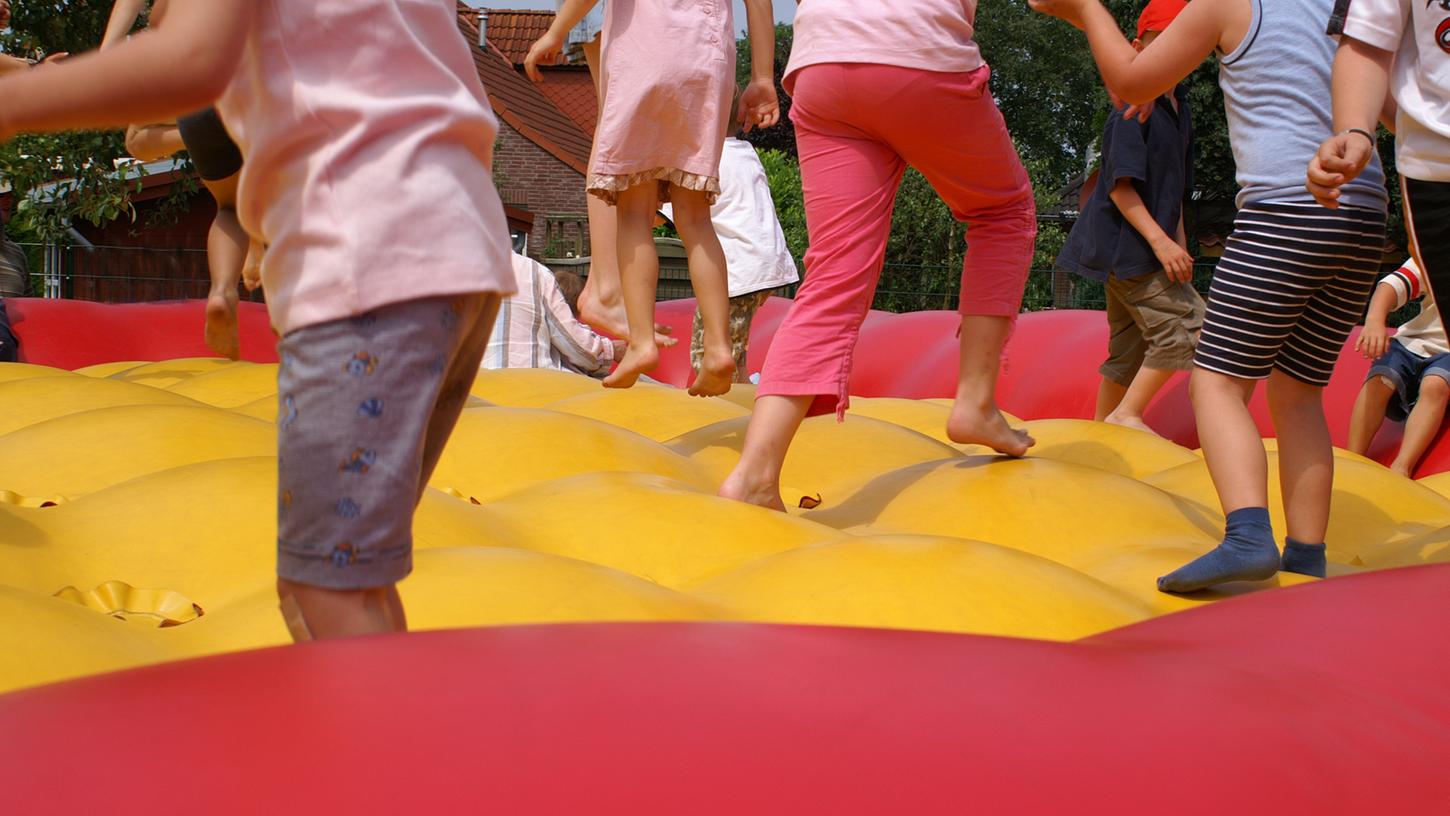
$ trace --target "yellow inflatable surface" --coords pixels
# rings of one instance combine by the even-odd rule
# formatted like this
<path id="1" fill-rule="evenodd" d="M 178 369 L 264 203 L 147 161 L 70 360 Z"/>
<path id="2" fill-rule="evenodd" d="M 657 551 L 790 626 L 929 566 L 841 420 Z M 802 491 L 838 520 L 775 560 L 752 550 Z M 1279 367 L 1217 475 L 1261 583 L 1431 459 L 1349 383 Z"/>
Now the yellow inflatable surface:
<path id="1" fill-rule="evenodd" d="M 1311 580 L 1297 575 L 1180 598 L 1156 592 L 1154 578 L 1215 545 L 1222 521 L 1201 457 L 1149 434 L 1079 420 L 1027 422 L 1039 443 L 1027 460 L 1011 461 L 951 443 L 942 434 L 949 406 L 939 401 L 857 399 L 844 425 L 827 416 L 809 419 L 793 445 L 783 476 L 787 503 L 819 496 L 819 507 L 780 514 L 719 499 L 712 492 L 738 457 L 748 419 L 749 388 L 722 399 L 700 400 L 660 385 L 608 393 L 588 378 L 542 371 L 484 372 L 417 513 L 415 573 L 400 586 L 413 628 L 580 621 L 735 620 L 904 628 L 1071 640 L 1233 594 Z M 22 365 L 0 365 L 0 636 L 0 691 L 148 663 L 288 642 L 273 593 L 275 525 L 275 367 L 214 360 L 179 360 L 160 363 L 118 363 L 72 372 Z M 1347 455 L 1339 460 L 1329 542 L 1332 574 L 1450 559 L 1450 501 L 1443 479 L 1411 484 L 1372 462 Z"/>

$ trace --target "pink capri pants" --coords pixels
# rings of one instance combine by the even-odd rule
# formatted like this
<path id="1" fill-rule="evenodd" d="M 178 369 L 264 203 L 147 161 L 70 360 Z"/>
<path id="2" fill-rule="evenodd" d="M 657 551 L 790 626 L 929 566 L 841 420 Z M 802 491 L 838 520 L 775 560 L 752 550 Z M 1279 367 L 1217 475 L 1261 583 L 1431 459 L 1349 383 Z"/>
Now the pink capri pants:
<path id="1" fill-rule="evenodd" d="M 806 274 L 788 315 L 773 339 L 761 377 L 758 395 L 817 396 L 811 414 L 834 412 L 843 419 L 854 350 L 881 274 L 896 193 L 907 165 L 920 171 L 957 218 L 967 224 L 967 247 L 962 274 L 960 308 L 963 315 L 1015 316 L 1019 312 L 1036 236 L 1035 204 L 1030 184 L 1002 117 L 988 91 L 988 66 L 964 73 L 945 73 L 882 65 L 833 63 L 808 66 L 794 76 L 792 119 L 796 129 L 810 246 L 805 258 Z"/>

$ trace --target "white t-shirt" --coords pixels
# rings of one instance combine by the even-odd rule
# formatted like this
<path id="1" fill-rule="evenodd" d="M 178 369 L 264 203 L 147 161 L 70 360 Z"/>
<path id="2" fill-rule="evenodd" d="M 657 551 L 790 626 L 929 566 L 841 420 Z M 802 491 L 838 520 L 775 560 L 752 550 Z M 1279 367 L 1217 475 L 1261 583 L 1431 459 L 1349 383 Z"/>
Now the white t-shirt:
<path id="1" fill-rule="evenodd" d="M 729 297 L 737 297 L 793 284 L 799 280 L 799 274 L 779 222 L 763 165 L 753 146 L 743 140 L 726 138 L 719 171 L 721 192 L 711 211 L 711 218 L 727 261 Z M 666 203 L 660 210 L 673 221 L 672 207 Z"/>
<path id="2" fill-rule="evenodd" d="M 1434 297 L 1423 274 L 1412 259 L 1408 259 L 1401 268 L 1381 279 L 1380 283 L 1391 287 L 1397 294 L 1396 308 L 1402 308 L 1410 302 L 1423 297 L 1420 314 L 1399 327 L 1393 339 L 1411 352 L 1422 357 L 1429 357 L 1450 352 L 1450 348 Z"/>
<path id="3" fill-rule="evenodd" d="M 1396 156 L 1399 172 L 1420 181 L 1450 181 L 1450 0 L 1339 0 L 1329 32 L 1349 36 L 1371 46 L 1396 53 L 1390 80 L 1391 91 L 1399 108 L 1396 123 Z"/>

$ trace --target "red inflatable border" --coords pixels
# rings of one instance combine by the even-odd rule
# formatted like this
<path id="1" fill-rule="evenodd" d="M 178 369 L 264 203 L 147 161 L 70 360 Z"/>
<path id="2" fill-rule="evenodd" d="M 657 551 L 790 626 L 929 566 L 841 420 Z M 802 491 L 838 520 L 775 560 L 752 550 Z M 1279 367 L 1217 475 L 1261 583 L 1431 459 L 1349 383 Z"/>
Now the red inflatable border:
<path id="1" fill-rule="evenodd" d="M 17 333 L 23 361 L 69 369 L 119 360 L 155 360 L 212 355 L 202 341 L 202 301 L 113 305 L 67 300 L 11 299 L 6 301 Z M 1098 381 L 1097 368 L 1106 350 L 1106 324 L 1100 311 L 1049 311 L 1022 314 L 1007 348 L 998 393 L 1002 408 L 1023 418 L 1091 418 Z M 852 395 L 915 398 L 949 398 L 954 394 L 958 361 L 956 330 L 960 319 L 954 312 L 936 311 L 895 314 L 872 311 L 863 328 L 849 387 Z M 1353 336 L 1343 351 L 1324 400 L 1333 440 L 1345 446 L 1352 406 L 1370 364 L 1353 350 Z M 1198 444 L 1185 375 L 1172 380 L 1146 413 L 1149 424 L 1166 437 L 1191 448 Z M 683 387 L 689 379 L 688 342 L 695 301 L 678 300 L 658 304 L 658 321 L 672 327 L 681 344 L 666 350 L 654 378 Z M 255 362 L 276 362 L 275 340 L 262 305 L 243 302 L 240 315 L 243 358 Z M 748 365 L 751 372 L 760 371 L 774 334 L 787 313 L 791 301 L 774 297 L 756 314 Z M 1450 470 L 1450 443 L 1443 428 L 1415 474 L 1421 476 Z M 1402 427 L 1387 422 L 1369 450 L 1370 457 L 1388 464 L 1398 447 Z M 1262 388 L 1250 406 L 1263 436 L 1275 436 Z"/>

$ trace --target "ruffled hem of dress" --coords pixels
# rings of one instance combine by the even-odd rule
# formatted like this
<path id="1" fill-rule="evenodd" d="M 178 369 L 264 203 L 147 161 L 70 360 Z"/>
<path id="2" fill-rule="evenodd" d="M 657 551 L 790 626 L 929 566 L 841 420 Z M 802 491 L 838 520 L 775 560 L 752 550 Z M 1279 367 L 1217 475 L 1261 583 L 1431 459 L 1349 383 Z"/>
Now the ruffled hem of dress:
<path id="1" fill-rule="evenodd" d="M 673 168 L 662 167 L 628 174 L 589 173 L 586 190 L 612 206 L 617 202 L 618 194 L 635 186 L 652 181 L 658 182 L 660 202 L 669 202 L 669 186 L 674 185 L 682 188 L 706 193 L 707 203 L 713 206 L 720 192 L 718 177 L 695 174 Z"/>

